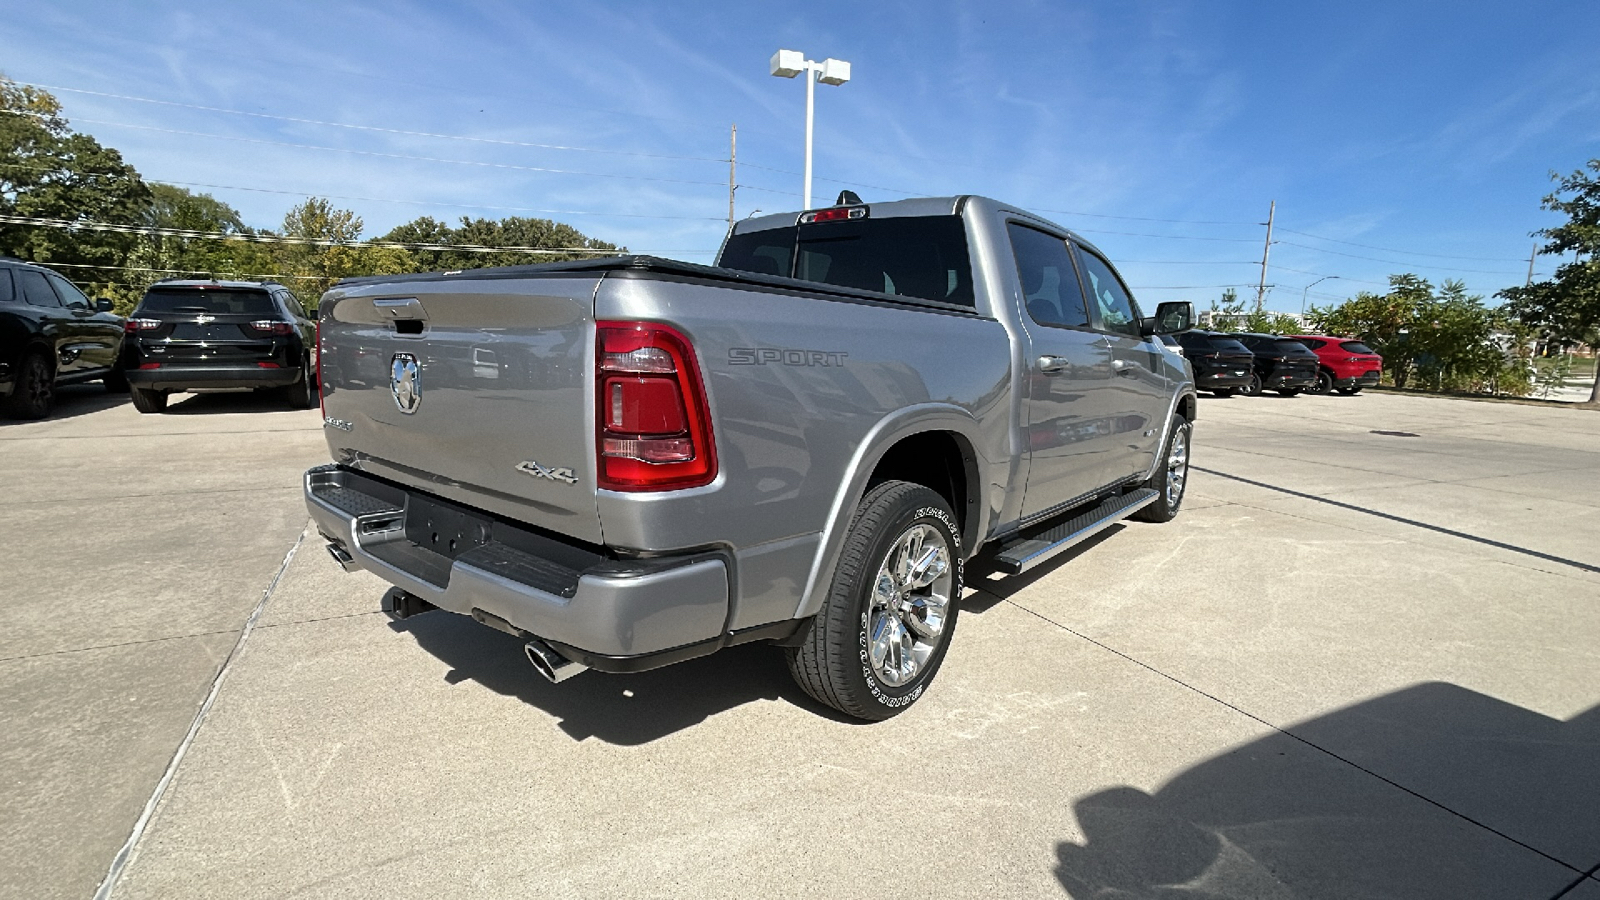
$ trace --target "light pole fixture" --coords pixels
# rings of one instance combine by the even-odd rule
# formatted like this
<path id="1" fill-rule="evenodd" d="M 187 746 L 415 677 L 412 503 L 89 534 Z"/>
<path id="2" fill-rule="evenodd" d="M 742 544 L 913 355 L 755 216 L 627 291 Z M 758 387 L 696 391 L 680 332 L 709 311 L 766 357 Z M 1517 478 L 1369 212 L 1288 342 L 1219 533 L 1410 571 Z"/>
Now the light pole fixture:
<path id="1" fill-rule="evenodd" d="M 850 80 L 851 74 L 851 64 L 846 61 L 830 58 L 820 62 L 805 59 L 803 52 L 779 49 L 770 59 L 770 74 L 776 77 L 793 78 L 804 73 L 807 83 L 804 166 L 804 209 L 811 208 L 812 185 L 812 157 L 814 106 L 814 84 L 819 81 L 824 84 L 840 85 Z"/>
<path id="2" fill-rule="evenodd" d="M 1324 276 L 1310 283 L 1303 289 L 1301 313 L 1302 327 L 1304 327 L 1304 319 L 1307 295 L 1310 287 L 1314 286 L 1324 280 L 1339 279 L 1341 276 L 1333 275 Z"/>

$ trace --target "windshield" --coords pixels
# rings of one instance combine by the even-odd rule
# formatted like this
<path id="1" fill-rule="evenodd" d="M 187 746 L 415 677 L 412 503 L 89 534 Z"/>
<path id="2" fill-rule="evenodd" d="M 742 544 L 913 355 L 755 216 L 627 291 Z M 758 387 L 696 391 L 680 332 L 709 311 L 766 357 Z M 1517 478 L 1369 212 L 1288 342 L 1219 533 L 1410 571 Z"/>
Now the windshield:
<path id="1" fill-rule="evenodd" d="M 138 313 L 200 312 L 221 315 L 237 314 L 257 316 L 274 315 L 276 311 L 268 293 L 264 290 L 195 288 L 159 288 L 148 291 L 136 310 Z"/>
<path id="2" fill-rule="evenodd" d="M 832 221 L 754 232 L 730 236 L 718 264 L 722 267 L 968 306 L 974 305 L 971 271 L 964 226 L 960 217 L 949 215 Z"/>

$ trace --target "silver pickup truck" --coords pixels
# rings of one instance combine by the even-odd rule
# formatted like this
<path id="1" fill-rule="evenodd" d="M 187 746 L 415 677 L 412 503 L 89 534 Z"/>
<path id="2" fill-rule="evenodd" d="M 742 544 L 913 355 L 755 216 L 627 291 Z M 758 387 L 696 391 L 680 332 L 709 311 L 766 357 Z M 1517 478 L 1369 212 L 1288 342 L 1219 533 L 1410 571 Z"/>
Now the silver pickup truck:
<path id="1" fill-rule="evenodd" d="M 586 670 L 637 672 L 758 640 L 785 647 L 794 678 L 814 698 L 859 719 L 886 719 L 918 700 L 938 670 L 956 628 L 964 564 L 981 558 L 986 570 L 1019 574 L 1119 520 L 1169 521 L 1183 498 L 1196 399 L 1187 362 L 1155 337 L 1191 327 L 1189 303 L 1163 303 L 1146 318 L 1111 264 L 1080 236 L 1019 208 L 979 196 L 858 204 L 744 220 L 731 229 L 714 268 L 646 257 L 341 281 L 321 302 L 320 369 L 325 430 L 334 463 L 305 473 L 305 500 L 330 552 L 346 569 L 365 568 L 394 585 L 383 605 L 397 618 L 442 608 L 521 637 L 532 665 L 553 682 Z"/>

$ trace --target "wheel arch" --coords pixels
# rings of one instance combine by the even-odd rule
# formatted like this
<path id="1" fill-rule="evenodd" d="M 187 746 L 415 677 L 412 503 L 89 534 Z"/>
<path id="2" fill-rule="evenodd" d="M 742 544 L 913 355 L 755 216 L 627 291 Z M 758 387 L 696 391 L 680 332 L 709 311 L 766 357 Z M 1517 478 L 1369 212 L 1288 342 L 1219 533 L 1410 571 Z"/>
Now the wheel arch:
<path id="1" fill-rule="evenodd" d="M 794 617 L 804 618 L 816 613 L 828 593 L 831 577 L 852 518 L 863 497 L 875 486 L 887 480 L 900 479 L 926 485 L 950 502 L 961 530 L 964 558 L 976 552 L 989 525 L 988 514 L 983 501 L 984 463 L 977 450 L 979 425 L 970 412 L 954 404 L 934 403 L 908 407 L 884 418 L 866 435 L 841 480 Z"/>

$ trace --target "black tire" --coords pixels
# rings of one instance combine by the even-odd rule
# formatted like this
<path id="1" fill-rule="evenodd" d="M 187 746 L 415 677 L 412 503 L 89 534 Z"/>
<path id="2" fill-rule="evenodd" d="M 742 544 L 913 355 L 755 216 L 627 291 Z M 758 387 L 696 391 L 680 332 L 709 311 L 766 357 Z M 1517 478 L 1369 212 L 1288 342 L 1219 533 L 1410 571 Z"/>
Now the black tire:
<path id="1" fill-rule="evenodd" d="M 1240 389 L 1240 393 L 1249 396 L 1258 396 L 1262 393 L 1263 385 L 1260 376 L 1255 373 L 1251 373 L 1250 380 L 1245 386 Z"/>
<path id="2" fill-rule="evenodd" d="M 1176 415 L 1155 474 L 1140 487 L 1155 489 L 1158 494 L 1157 500 L 1134 513 L 1131 518 L 1149 522 L 1162 523 L 1171 521 L 1178 513 L 1186 490 L 1192 432 L 1192 423 L 1181 415 Z M 1180 457 L 1175 465 L 1175 449 Z"/>
<path id="3" fill-rule="evenodd" d="M 291 408 L 299 410 L 308 409 L 317 404 L 314 375 L 308 362 L 303 362 L 300 373 L 300 379 L 285 389 L 288 403 Z"/>
<path id="4" fill-rule="evenodd" d="M 53 375 L 48 356 L 36 351 L 25 356 L 18 368 L 11 395 L 5 399 L 4 410 L 9 417 L 28 420 L 45 418 L 53 407 L 55 396 Z"/>
<path id="5" fill-rule="evenodd" d="M 938 671 L 954 633 L 962 584 L 962 554 L 954 516 L 944 499 L 923 485 L 891 480 L 873 488 L 861 502 L 852 519 L 825 604 L 812 623 L 803 643 L 787 652 L 791 672 L 798 684 L 813 698 L 854 718 L 878 722 L 904 711 L 921 696 Z M 947 591 L 937 635 L 930 640 L 903 623 L 913 620 L 927 626 L 935 604 L 925 603 L 923 618 L 907 608 L 875 616 L 874 590 L 909 540 L 942 539 L 945 564 L 928 584 L 892 595 L 908 605 L 935 597 L 942 585 Z M 872 625 L 881 624 L 888 633 L 903 635 L 912 656 L 923 653 L 906 679 L 896 686 L 875 668 L 875 646 L 898 647 L 900 656 L 884 655 L 884 668 L 892 668 L 892 659 L 904 659 L 907 645 L 900 641 L 872 642 Z M 891 573 L 897 592 L 908 583 Z M 928 545 L 921 541 L 912 545 L 919 549 Z"/>
<path id="6" fill-rule="evenodd" d="M 1357 385 L 1338 389 L 1338 393 L 1343 395 L 1352 396 L 1357 394 L 1362 390 L 1361 386 Z"/>
<path id="7" fill-rule="evenodd" d="M 137 411 L 143 414 L 161 413 L 166 409 L 168 400 L 168 392 L 163 390 L 133 388 L 131 391 L 133 404 Z"/>
<path id="8" fill-rule="evenodd" d="M 1326 395 L 1332 393 L 1334 389 L 1334 384 L 1332 375 L 1325 371 L 1319 371 L 1317 378 L 1316 384 L 1308 390 L 1308 393 L 1320 395 Z"/>
<path id="9" fill-rule="evenodd" d="M 125 370 L 119 361 L 101 381 L 107 392 L 115 394 L 123 394 L 130 392 L 130 385 L 127 379 Z"/>

